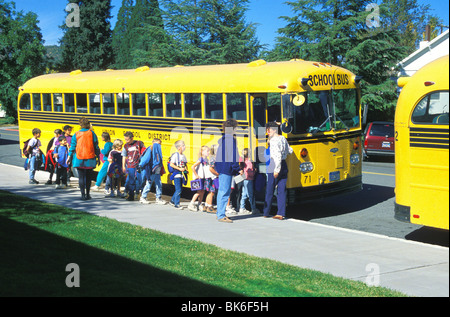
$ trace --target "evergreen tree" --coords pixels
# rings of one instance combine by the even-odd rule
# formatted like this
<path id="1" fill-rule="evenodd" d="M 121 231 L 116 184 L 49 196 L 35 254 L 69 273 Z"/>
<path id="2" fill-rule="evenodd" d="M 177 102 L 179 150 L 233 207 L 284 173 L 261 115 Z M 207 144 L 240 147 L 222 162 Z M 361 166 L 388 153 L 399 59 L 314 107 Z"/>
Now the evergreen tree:
<path id="1" fill-rule="evenodd" d="M 45 49 L 43 43 L 42 35 L 38 24 L 37 15 L 31 12 L 25 13 L 15 11 L 15 7 L 13 2 L 7 2 L 0 0 L 0 102 L 8 117 L 17 118 L 17 88 L 33 77 L 43 74 L 45 70 Z"/>
<path id="2" fill-rule="evenodd" d="M 63 50 L 62 55 L 62 61 L 60 69 L 64 71 L 71 71 L 75 69 L 79 69 L 88 71 L 99 70 L 103 70 L 111 67 L 113 60 L 113 55 L 111 42 L 112 40 L 112 34 L 110 22 L 111 16 L 111 0 L 104 0 L 100 1 L 94 0 L 70 0 L 70 3 L 74 3 L 79 6 L 80 27 L 68 27 L 66 23 L 61 27 L 64 31 L 64 35 L 60 42 Z"/>
<path id="3" fill-rule="evenodd" d="M 117 21 L 112 34 L 112 46 L 114 54 L 115 66 L 116 68 L 121 69 L 128 68 L 131 63 L 131 43 L 129 39 L 127 31 L 129 27 L 134 5 L 134 0 L 122 0 L 122 4 L 119 10 L 118 15 Z"/>
<path id="4" fill-rule="evenodd" d="M 245 14 L 249 0 L 163 0 L 165 11 L 166 28 L 172 44 L 173 60 L 183 65 L 217 64 L 246 62 L 256 58 L 261 47 L 255 33 L 255 26 L 245 22 Z"/>
<path id="5" fill-rule="evenodd" d="M 287 3 L 293 8 L 294 17 L 281 17 L 287 21 L 287 26 L 278 31 L 282 36 L 277 39 L 277 45 L 269 55 L 270 59 L 284 59 L 299 58 L 323 62 L 329 62 L 335 65 L 344 67 L 365 78 L 361 85 L 363 93 L 362 104 L 368 104 L 374 119 L 392 119 L 397 99 L 395 82 L 390 79 L 397 63 L 407 55 L 407 47 L 399 45 L 401 32 L 396 28 L 390 27 L 388 22 L 392 20 L 392 13 L 386 4 L 380 5 L 380 25 L 373 29 L 368 28 L 367 19 L 371 12 L 366 10 L 367 6 L 372 1 L 358 0 L 347 1 L 331 0 L 312 1 L 308 0 L 301 0 Z"/>

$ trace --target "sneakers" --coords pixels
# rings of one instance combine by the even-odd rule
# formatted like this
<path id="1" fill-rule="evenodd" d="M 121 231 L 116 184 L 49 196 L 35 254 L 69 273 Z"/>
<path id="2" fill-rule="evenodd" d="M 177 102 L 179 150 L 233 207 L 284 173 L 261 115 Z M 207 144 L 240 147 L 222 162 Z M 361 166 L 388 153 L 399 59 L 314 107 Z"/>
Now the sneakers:
<path id="1" fill-rule="evenodd" d="M 240 208 L 239 213 L 239 215 L 248 215 L 252 214 L 252 212 L 248 210 L 247 210 L 244 208 Z"/>
<path id="2" fill-rule="evenodd" d="M 44 184 L 47 185 L 52 185 L 53 184 L 51 179 L 50 179 Z"/>
<path id="3" fill-rule="evenodd" d="M 146 205 L 150 204 L 150 201 L 149 201 L 143 197 L 141 197 L 139 201 L 139 203 Z"/>
<path id="4" fill-rule="evenodd" d="M 29 182 L 29 184 L 39 184 L 39 182 L 38 181 L 34 179 L 30 179 Z"/>
<path id="5" fill-rule="evenodd" d="M 208 207 L 207 206 L 205 210 L 207 213 L 216 214 L 217 212 L 218 211 L 211 206 L 209 206 Z"/>
<path id="6" fill-rule="evenodd" d="M 193 203 L 191 202 L 190 204 L 189 202 L 188 209 L 192 211 L 197 212 L 198 210 L 197 206 Z"/>
<path id="7" fill-rule="evenodd" d="M 96 185 L 92 187 L 91 190 L 94 191 L 100 191 L 100 187 Z"/>
<path id="8" fill-rule="evenodd" d="M 229 215 L 237 215 L 237 213 L 235 209 L 231 206 L 227 206 L 226 209 L 226 213 L 227 217 Z"/>
<path id="9" fill-rule="evenodd" d="M 160 198 L 156 198 L 155 203 L 159 205 L 165 205 L 168 203 Z"/>
<path id="10" fill-rule="evenodd" d="M 122 192 L 121 193 L 118 189 L 117 192 L 117 197 L 120 198 L 125 198 L 126 196 L 126 194 Z"/>
<path id="11" fill-rule="evenodd" d="M 172 206 L 177 209 L 181 210 L 185 209 L 180 205 L 176 205 L 171 201 L 170 200 L 169 205 Z"/>
<path id="12" fill-rule="evenodd" d="M 55 189 L 66 189 L 67 187 L 67 185 L 61 184 L 63 185 L 57 184 L 55 187 Z"/>

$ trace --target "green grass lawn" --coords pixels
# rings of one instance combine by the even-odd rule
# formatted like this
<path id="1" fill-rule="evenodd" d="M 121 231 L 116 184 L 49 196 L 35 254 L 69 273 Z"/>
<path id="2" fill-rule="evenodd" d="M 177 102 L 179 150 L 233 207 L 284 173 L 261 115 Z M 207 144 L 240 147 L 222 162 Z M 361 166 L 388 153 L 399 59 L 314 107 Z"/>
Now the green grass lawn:
<path id="1" fill-rule="evenodd" d="M 214 246 L 97 216 L 55 205 L 40 202 L 0 190 L 0 296 L 136 296 L 227 297 L 231 296 L 274 297 L 281 296 L 286 297 L 309 296 L 318 297 L 341 297 L 404 296 L 397 292 L 378 287 L 368 287 L 365 283 L 351 281 L 325 274 L 218 248 Z M 72 272 L 66 272 L 65 268 L 68 263 L 77 263 L 80 269 L 80 288 L 68 288 L 65 283 L 66 277 Z"/>

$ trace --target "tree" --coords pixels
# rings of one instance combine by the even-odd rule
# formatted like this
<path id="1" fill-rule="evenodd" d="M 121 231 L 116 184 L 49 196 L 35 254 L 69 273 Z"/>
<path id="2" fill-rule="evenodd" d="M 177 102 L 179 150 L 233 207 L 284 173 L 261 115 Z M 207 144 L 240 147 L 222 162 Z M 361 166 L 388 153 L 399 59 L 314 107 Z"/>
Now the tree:
<path id="1" fill-rule="evenodd" d="M 131 64 L 131 50 L 130 43 L 127 32 L 130 22 L 134 5 L 134 0 L 122 0 L 122 4 L 119 10 L 116 24 L 112 33 L 112 45 L 115 63 L 115 67 L 119 69 L 126 68 Z"/>
<path id="2" fill-rule="evenodd" d="M 0 102 L 8 117 L 17 118 L 17 101 L 18 87 L 22 85 L 31 78 L 44 73 L 45 69 L 45 49 L 43 43 L 42 35 L 38 25 L 37 15 L 31 12 L 25 13 L 21 11 L 17 13 L 13 2 L 7 2 L 0 0 L 0 92 Z"/>
<path id="3" fill-rule="evenodd" d="M 369 109 L 378 115 L 378 119 L 394 119 L 386 116 L 392 115 L 395 108 L 397 96 L 395 83 L 390 79 L 397 63 L 407 55 L 407 47 L 399 45 L 401 32 L 396 28 L 390 26 L 388 22 L 392 20 L 392 13 L 386 4 L 380 5 L 380 24 L 374 29 L 368 28 L 367 20 L 372 12 L 366 9 L 372 1 L 356 0 L 349 1 L 329 0 L 314 1 L 308 0 L 302 0 L 288 3 L 293 9 L 294 17 L 281 17 L 287 21 L 287 25 L 278 31 L 282 36 L 278 37 L 275 49 L 269 54 L 269 58 L 280 59 L 300 58 L 322 62 L 329 62 L 335 65 L 344 67 L 359 75 L 364 76 L 364 81 L 360 84 L 363 92 L 362 104 L 369 104 Z"/>
<path id="4" fill-rule="evenodd" d="M 111 0 L 98 1 L 94 0 L 84 0 L 80 1 L 74 0 L 69 1 L 75 4 L 79 7 L 79 19 L 80 23 L 79 27 L 68 26 L 67 23 L 61 26 L 64 31 L 63 37 L 60 41 L 63 50 L 62 55 L 62 62 L 60 66 L 60 70 L 65 71 L 71 71 L 75 69 L 87 70 L 88 71 L 109 69 L 113 63 L 113 57 L 111 41 L 112 41 L 112 34 L 110 22 L 111 16 Z M 73 14 L 70 11 L 68 15 Z"/>
<path id="5" fill-rule="evenodd" d="M 255 33 L 255 26 L 245 21 L 245 14 L 249 0 L 163 0 L 165 11 L 164 17 L 168 34 L 172 40 L 172 48 L 174 48 L 174 59 L 178 64 L 187 65 L 237 63 L 246 62 L 256 58 L 261 47 Z"/>

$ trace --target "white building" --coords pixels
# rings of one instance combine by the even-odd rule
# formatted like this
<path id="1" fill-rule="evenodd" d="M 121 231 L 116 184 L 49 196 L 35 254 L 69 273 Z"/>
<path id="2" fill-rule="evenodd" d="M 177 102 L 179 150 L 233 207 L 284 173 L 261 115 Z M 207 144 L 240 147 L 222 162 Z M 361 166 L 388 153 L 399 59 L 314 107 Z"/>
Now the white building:
<path id="1" fill-rule="evenodd" d="M 407 76 L 411 76 L 421 68 L 426 65 L 435 60 L 446 55 L 449 55 L 449 30 L 447 30 L 434 39 L 430 41 L 424 41 L 420 43 L 420 48 L 402 61 L 397 65 L 401 67 L 397 77 Z"/>

